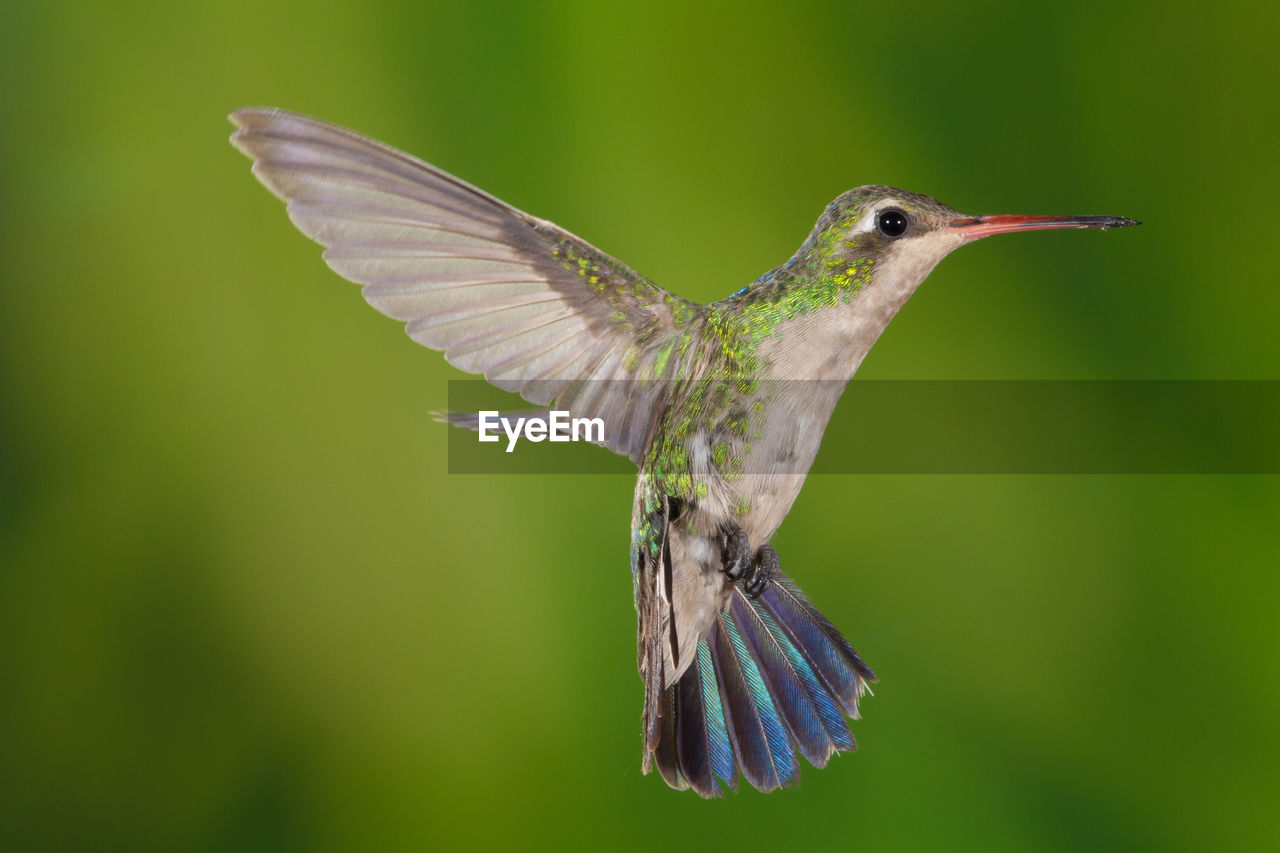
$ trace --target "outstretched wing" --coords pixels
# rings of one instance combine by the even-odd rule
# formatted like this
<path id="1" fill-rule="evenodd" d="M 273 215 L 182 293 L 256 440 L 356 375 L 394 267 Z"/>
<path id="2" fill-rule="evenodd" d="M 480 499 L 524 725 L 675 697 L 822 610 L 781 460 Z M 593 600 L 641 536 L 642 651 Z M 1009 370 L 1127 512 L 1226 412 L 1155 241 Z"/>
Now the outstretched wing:
<path id="1" fill-rule="evenodd" d="M 661 373 L 665 359 L 657 343 L 671 339 L 676 317 L 689 318 L 698 307 L 664 291 L 623 264 L 552 223 L 532 217 L 422 161 L 344 128 L 277 109 L 247 108 L 232 113 L 234 145 L 254 160 L 253 173 L 285 202 L 297 228 L 324 246 L 324 260 L 340 275 L 362 285 L 366 300 L 381 312 L 405 322 L 408 334 L 420 344 L 443 351 L 448 361 L 538 405 L 553 404 L 576 415 L 604 418 L 609 448 L 638 462 L 662 393 L 662 383 L 645 381 Z"/>

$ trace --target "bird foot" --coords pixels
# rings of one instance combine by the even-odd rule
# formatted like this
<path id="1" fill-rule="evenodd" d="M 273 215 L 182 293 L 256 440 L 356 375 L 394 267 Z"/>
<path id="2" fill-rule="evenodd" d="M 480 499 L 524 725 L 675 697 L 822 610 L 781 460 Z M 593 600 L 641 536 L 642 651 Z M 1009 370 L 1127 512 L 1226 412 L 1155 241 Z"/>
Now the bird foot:
<path id="1" fill-rule="evenodd" d="M 743 582 L 743 589 L 750 598 L 755 599 L 764 591 L 779 569 L 780 561 L 776 550 L 767 544 L 762 546 L 757 550 L 751 571 Z"/>
<path id="2" fill-rule="evenodd" d="M 762 593 L 779 568 L 779 558 L 777 552 L 769 545 L 761 545 L 753 554 L 747 534 L 740 526 L 729 522 L 722 529 L 722 569 L 731 581 L 741 584 L 744 592 L 753 599 Z"/>

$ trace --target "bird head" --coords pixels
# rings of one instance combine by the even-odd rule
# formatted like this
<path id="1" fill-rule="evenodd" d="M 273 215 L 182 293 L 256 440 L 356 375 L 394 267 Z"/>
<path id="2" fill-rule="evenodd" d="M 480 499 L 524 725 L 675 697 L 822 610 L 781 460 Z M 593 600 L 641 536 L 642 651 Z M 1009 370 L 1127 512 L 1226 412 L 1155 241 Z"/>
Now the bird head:
<path id="1" fill-rule="evenodd" d="M 994 234 L 1068 228 L 1111 228 L 1138 225 L 1136 220 L 1111 216 L 1083 216 L 965 215 L 925 195 L 887 186 L 863 186 L 844 193 L 827 208 L 806 245 L 826 269 L 839 269 L 847 264 L 867 269 L 871 286 L 885 289 L 902 298 L 908 297 L 938 263 L 956 248 Z"/>

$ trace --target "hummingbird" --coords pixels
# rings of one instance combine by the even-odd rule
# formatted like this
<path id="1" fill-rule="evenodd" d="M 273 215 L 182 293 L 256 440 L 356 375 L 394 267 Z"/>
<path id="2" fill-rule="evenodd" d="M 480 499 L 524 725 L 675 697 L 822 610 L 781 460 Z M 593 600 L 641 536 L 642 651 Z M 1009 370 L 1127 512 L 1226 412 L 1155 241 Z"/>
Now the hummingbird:
<path id="1" fill-rule="evenodd" d="M 642 770 L 656 769 L 669 786 L 712 798 L 737 787 L 739 776 L 757 790 L 771 791 L 798 781 L 800 756 L 816 767 L 857 746 L 848 725 L 875 676 L 852 646 L 788 576 L 770 542 L 800 491 L 839 396 L 883 330 L 937 264 L 954 249 L 991 235 L 1034 230 L 1129 227 L 1139 222 L 1115 216 L 964 215 L 926 195 L 877 184 L 848 190 L 827 206 L 803 244 L 787 261 L 721 301 L 703 305 L 678 297 L 554 223 L 531 216 L 415 157 L 337 125 L 270 107 L 233 111 L 232 144 L 253 160 L 253 175 L 282 200 L 295 226 L 324 247 L 323 260 L 342 277 L 362 285 L 364 298 L 377 310 L 405 323 L 409 336 L 455 365 L 531 402 L 600 418 L 610 427 L 599 443 L 636 463 L 638 473 L 631 518 L 630 564 L 637 621 L 637 663 L 644 686 Z M 466 413 L 448 417 L 455 425 L 476 426 Z"/>

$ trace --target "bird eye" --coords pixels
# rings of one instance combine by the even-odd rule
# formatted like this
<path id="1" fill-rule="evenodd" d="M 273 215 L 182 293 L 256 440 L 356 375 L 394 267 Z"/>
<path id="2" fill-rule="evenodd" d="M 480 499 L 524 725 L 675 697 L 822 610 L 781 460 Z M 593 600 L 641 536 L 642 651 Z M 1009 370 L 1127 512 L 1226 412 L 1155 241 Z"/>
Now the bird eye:
<path id="1" fill-rule="evenodd" d="M 882 235 L 892 239 L 902 236 L 907 230 L 909 226 L 909 220 L 905 212 L 896 208 L 890 208 L 878 213 L 876 220 L 877 228 Z"/>

